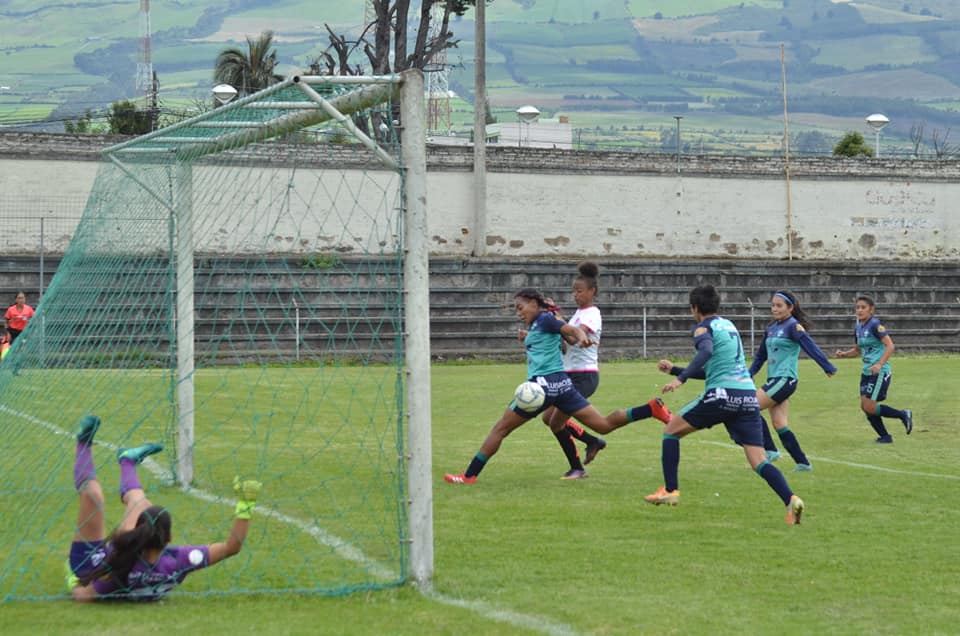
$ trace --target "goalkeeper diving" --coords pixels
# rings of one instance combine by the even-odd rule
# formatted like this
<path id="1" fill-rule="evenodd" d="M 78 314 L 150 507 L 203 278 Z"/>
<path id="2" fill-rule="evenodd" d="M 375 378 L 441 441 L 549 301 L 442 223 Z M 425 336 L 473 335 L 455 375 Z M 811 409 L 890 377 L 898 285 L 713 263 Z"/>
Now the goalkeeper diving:
<path id="1" fill-rule="evenodd" d="M 92 453 L 93 440 L 101 422 L 96 415 L 87 415 L 82 419 L 78 433 L 74 469 L 74 484 L 79 497 L 77 530 L 71 545 L 67 575 L 68 591 L 76 601 L 92 601 L 104 599 L 124 599 L 136 601 L 152 601 L 161 599 L 193 572 L 216 564 L 240 552 L 248 532 L 251 515 L 261 487 L 260 482 L 235 478 L 233 487 L 237 500 L 233 524 L 225 541 L 204 545 L 171 545 L 171 515 L 164 507 L 150 503 L 140 483 L 136 468 L 144 459 L 163 450 L 161 445 L 151 443 L 132 448 L 121 448 L 116 452 L 120 468 L 120 495 L 125 508 L 122 522 L 108 537 L 105 531 L 103 491 L 96 475 Z"/>

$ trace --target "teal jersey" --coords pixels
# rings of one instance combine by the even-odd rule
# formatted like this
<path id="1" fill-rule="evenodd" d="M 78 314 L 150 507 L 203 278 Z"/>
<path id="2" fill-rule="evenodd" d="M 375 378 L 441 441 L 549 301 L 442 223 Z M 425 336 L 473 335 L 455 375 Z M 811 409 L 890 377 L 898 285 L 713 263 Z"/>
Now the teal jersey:
<path id="1" fill-rule="evenodd" d="M 693 335 L 699 358 L 704 347 L 713 350 L 703 366 L 705 374 L 705 391 L 716 388 L 752 390 L 756 388 L 748 371 L 740 336 L 734 324 L 728 319 L 718 316 L 712 316 L 702 321 L 695 327 Z M 696 371 L 688 367 L 688 371 Z M 709 339 L 710 343 L 702 342 Z"/>
<path id="2" fill-rule="evenodd" d="M 771 323 L 765 330 L 764 335 L 749 371 L 751 377 L 755 375 L 766 361 L 768 369 L 768 377 L 784 377 L 799 379 L 798 368 L 799 353 L 802 348 L 826 373 L 836 373 L 836 368 L 809 336 L 804 328 L 794 317 L 791 316 L 782 321 Z"/>
<path id="3" fill-rule="evenodd" d="M 871 375 L 870 367 L 877 363 L 883 356 L 885 349 L 882 339 L 890 334 L 878 318 L 875 315 L 862 324 L 858 322 L 856 329 L 856 343 L 861 352 L 863 365 L 862 370 L 862 375 Z M 888 360 L 880 369 L 880 375 L 891 374 L 891 368 Z"/>
<path id="4" fill-rule="evenodd" d="M 527 354 L 527 379 L 564 371 L 560 330 L 566 323 L 558 319 L 551 313 L 544 311 L 535 318 L 529 327 L 527 335 L 524 340 L 524 344 Z"/>

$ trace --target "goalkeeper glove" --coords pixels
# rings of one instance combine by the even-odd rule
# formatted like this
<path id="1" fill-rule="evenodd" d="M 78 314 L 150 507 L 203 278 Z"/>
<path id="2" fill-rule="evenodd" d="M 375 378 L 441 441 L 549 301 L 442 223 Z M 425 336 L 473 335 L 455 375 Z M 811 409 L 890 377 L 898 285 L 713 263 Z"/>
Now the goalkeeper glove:
<path id="1" fill-rule="evenodd" d="M 233 489 L 238 499 L 235 514 L 235 519 L 250 519 L 252 510 L 257 500 L 262 484 L 261 482 L 253 480 L 242 480 L 236 475 L 233 484 Z"/>
<path id="2" fill-rule="evenodd" d="M 72 569 L 68 559 L 65 564 L 65 579 L 67 591 L 71 592 L 74 588 L 79 587 L 80 584 L 79 579 Z"/>

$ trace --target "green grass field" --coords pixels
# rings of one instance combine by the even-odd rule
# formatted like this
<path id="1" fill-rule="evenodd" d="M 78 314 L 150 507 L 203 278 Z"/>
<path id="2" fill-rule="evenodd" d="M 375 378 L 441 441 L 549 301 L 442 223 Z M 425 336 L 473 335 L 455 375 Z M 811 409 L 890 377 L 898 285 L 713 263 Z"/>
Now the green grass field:
<path id="1" fill-rule="evenodd" d="M 174 625 L 185 633 L 280 634 L 679 634 L 733 633 L 842 634 L 955 634 L 960 611 L 950 600 L 960 592 L 955 563 L 956 490 L 960 449 L 953 431 L 952 379 L 960 370 L 960 357 L 896 355 L 889 405 L 914 409 L 916 430 L 907 438 L 898 422 L 888 422 L 896 443 L 879 447 L 857 406 L 858 362 L 840 359 L 838 375 L 828 380 L 808 360 L 801 363 L 802 386 L 791 400 L 791 425 L 816 468 L 813 473 L 786 474 L 809 508 L 800 527 L 785 526 L 780 501 L 752 471 L 721 429 L 706 431 L 683 440 L 680 473 L 681 505 L 675 508 L 648 506 L 641 497 L 662 484 L 659 462 L 660 424 L 644 420 L 612 434 L 585 481 L 559 481 L 567 465 L 544 425 L 531 421 L 509 438 L 473 487 L 451 486 L 442 482 L 442 473 L 462 471 L 525 372 L 520 364 L 439 365 L 433 368 L 435 573 L 433 590 L 426 594 L 410 586 L 336 597 L 305 595 L 200 596 L 175 595 L 160 604 L 79 606 L 65 600 L 5 603 L 0 612 L 2 634 L 167 633 Z M 602 411 L 643 402 L 657 393 L 664 379 L 649 361 L 606 363 L 595 403 Z M 284 555 L 268 533 L 253 533 L 238 561 L 216 567 L 236 574 L 245 556 Z M 695 380 L 666 401 L 675 408 L 697 395 Z M 216 569 L 188 578 L 183 591 L 202 590 Z M 787 472 L 794 464 L 785 456 L 777 465 Z M 291 565 L 280 559 L 278 574 Z"/>

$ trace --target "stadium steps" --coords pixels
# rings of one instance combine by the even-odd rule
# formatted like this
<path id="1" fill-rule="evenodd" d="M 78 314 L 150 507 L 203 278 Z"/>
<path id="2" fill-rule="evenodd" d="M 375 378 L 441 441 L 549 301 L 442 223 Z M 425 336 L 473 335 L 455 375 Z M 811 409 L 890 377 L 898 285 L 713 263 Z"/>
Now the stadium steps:
<path id="1" fill-rule="evenodd" d="M 603 357 L 607 359 L 669 356 L 688 357 L 691 352 L 690 329 L 693 325 L 686 303 L 690 287 L 710 281 L 723 293 L 722 314 L 732 319 L 742 331 L 745 347 L 751 350 L 768 322 L 771 291 L 784 288 L 796 293 L 815 324 L 811 333 L 826 352 L 851 346 L 853 335 L 853 298 L 862 291 L 873 295 L 899 349 L 919 352 L 960 351 L 960 278 L 957 263 L 876 263 L 695 260 L 599 260 L 601 267 L 598 303 L 604 313 Z M 388 273 L 392 260 L 340 261 L 326 269 L 300 257 L 288 259 L 257 259 L 252 267 L 244 258 L 197 258 L 196 328 L 198 352 L 204 359 L 226 361 L 268 354 L 275 344 L 288 353 L 296 350 L 293 297 L 300 303 L 300 351 L 323 351 L 332 343 L 337 354 L 361 356 L 391 346 L 397 309 L 384 304 L 394 297 L 398 277 Z M 522 359 L 523 351 L 516 339 L 517 322 L 512 296 L 520 287 L 535 286 L 556 300 L 568 315 L 575 309 L 569 293 L 578 260 L 472 259 L 431 259 L 431 345 L 434 358 L 471 358 Z M 169 333 L 158 317 L 142 310 L 148 297 L 164 293 L 161 289 L 132 295 L 100 316 L 101 323 L 123 322 L 129 346 L 154 346 L 160 352 Z M 0 258 L 0 298 L 23 288 L 34 305 L 39 277 L 39 259 L 22 257 Z M 97 343 L 99 336 L 80 320 L 71 326 L 67 316 L 47 324 L 48 329 L 63 329 L 78 343 Z M 165 282 L 165 263 L 158 260 L 136 265 Z M 61 292 L 81 296 L 102 294 L 106 288 L 77 285 Z M 48 283 L 60 261 L 46 258 L 43 276 Z M 117 271 L 108 286 L 122 285 L 123 271 Z"/>

